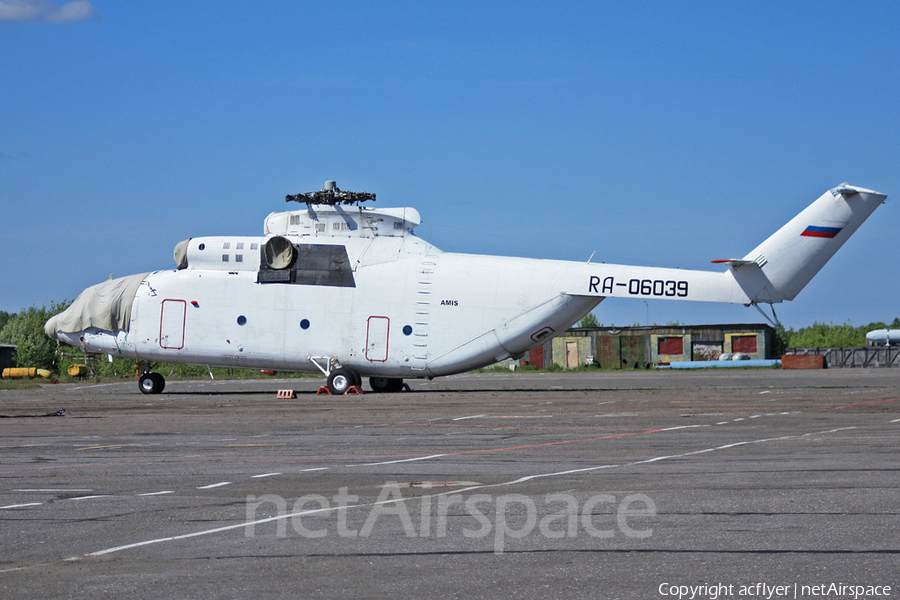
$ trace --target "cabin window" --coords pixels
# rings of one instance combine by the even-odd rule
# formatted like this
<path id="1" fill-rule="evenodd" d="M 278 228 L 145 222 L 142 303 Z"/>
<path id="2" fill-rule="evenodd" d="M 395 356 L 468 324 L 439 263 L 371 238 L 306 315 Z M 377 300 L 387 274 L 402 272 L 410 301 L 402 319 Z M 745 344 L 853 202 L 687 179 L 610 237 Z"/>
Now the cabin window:
<path id="1" fill-rule="evenodd" d="M 206 250 L 205 249 L 205 244 L 201 243 L 198 247 L 200 251 Z"/>
<path id="2" fill-rule="evenodd" d="M 297 225 L 301 224 L 301 215 L 290 215 L 290 224 L 293 225 Z"/>
<path id="3" fill-rule="evenodd" d="M 305 319 L 303 319 L 300 323 L 300 327 L 305 330 L 309 328 L 310 324 L 309 320 Z"/>
<path id="4" fill-rule="evenodd" d="M 392 227 L 396 230 L 399 230 L 403 228 L 403 224 L 400 222 L 395 221 L 394 223 L 394 227 Z"/>
<path id="5" fill-rule="evenodd" d="M 229 255 L 227 254 L 223 254 L 222 257 L 222 262 L 229 262 Z"/>
<path id="6" fill-rule="evenodd" d="M 230 249 L 230 242 L 224 242 L 223 245 L 223 249 Z"/>
<path id="7" fill-rule="evenodd" d="M 315 228 L 316 232 L 323 233 L 326 231 L 326 224 L 324 223 L 316 223 Z"/>
<path id="8" fill-rule="evenodd" d="M 240 315 L 237 319 L 237 324 L 240 326 L 246 325 L 247 319 L 244 315 Z"/>
<path id="9" fill-rule="evenodd" d="M 237 254 L 235 257 L 235 262 L 241 263 L 242 261 L 243 263 L 243 255 L 241 254 Z"/>
<path id="10" fill-rule="evenodd" d="M 244 247 L 244 242 L 237 242 L 236 245 L 236 249 L 239 250 L 243 249 Z"/>
<path id="11" fill-rule="evenodd" d="M 408 336 L 412 334 L 413 330 L 413 328 L 409 325 L 405 325 L 402 330 L 404 334 L 404 335 Z"/>
<path id="12" fill-rule="evenodd" d="M 258 243 L 251 243 L 250 248 L 250 250 L 257 250 L 258 248 Z"/>

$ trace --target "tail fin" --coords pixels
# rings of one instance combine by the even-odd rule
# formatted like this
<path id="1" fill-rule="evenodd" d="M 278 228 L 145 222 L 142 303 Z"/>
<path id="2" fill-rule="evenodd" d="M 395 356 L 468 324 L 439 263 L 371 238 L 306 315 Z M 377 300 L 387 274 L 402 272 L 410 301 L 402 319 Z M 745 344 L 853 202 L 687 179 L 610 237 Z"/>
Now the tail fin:
<path id="1" fill-rule="evenodd" d="M 731 263 L 733 276 L 752 302 L 774 303 L 793 299 L 844 243 L 886 198 L 885 194 L 847 184 L 842 184 L 824 194 L 793 219 L 740 260 L 716 261 Z"/>

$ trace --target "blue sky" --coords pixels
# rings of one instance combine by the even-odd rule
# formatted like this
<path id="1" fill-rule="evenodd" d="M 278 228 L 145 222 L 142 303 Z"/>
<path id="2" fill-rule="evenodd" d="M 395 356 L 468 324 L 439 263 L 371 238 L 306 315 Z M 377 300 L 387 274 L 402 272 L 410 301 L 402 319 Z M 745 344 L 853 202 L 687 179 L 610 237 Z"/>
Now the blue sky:
<path id="1" fill-rule="evenodd" d="M 327 178 L 344 188 L 377 192 L 380 206 L 415 206 L 425 219 L 417 234 L 444 250 L 587 261 L 664 266 L 718 270 L 709 260 L 742 256 L 822 193 L 845 181 L 890 194 L 884 204 L 795 301 L 775 307 L 784 325 L 797 328 L 816 321 L 861 324 L 900 316 L 900 285 L 896 265 L 900 148 L 900 2 L 774 2 L 175 2 L 0 0 L 0 311 L 74 298 L 82 289 L 109 277 L 173 267 L 172 250 L 181 239 L 206 235 L 259 235 L 267 213 L 286 209 L 284 194 L 319 189 Z M 594 311 L 603 324 L 761 322 L 753 308 L 701 303 L 610 299 Z"/>

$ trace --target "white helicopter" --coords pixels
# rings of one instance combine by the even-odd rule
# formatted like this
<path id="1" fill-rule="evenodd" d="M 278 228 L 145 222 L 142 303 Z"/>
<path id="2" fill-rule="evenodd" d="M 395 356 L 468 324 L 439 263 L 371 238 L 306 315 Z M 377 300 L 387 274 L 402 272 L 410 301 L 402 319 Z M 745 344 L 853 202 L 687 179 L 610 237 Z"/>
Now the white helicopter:
<path id="1" fill-rule="evenodd" d="M 510 357 L 516 358 L 564 331 L 608 297 L 651 298 L 740 303 L 748 306 L 792 300 L 857 228 L 885 199 L 887 195 L 847 184 L 832 188 L 743 258 L 711 261 L 730 266 L 721 272 L 447 253 L 413 235 L 421 217 L 414 208 L 371 208 L 360 203 L 376 199 L 374 194 L 340 191 L 332 181 L 322 191 L 286 197 L 307 204 L 305 209 L 271 213 L 265 220 L 263 237 L 218 236 L 187 239 L 175 247 L 176 268 L 109 280 L 85 290 L 67 310 L 49 319 L 44 328 L 48 336 L 90 352 L 139 359 L 147 366 L 138 384 L 142 393 L 161 393 L 166 381 L 148 366 L 155 362 L 323 373 L 332 394 L 343 394 L 367 376 L 375 392 L 400 392 L 404 378 L 432 378 L 479 368 Z"/>

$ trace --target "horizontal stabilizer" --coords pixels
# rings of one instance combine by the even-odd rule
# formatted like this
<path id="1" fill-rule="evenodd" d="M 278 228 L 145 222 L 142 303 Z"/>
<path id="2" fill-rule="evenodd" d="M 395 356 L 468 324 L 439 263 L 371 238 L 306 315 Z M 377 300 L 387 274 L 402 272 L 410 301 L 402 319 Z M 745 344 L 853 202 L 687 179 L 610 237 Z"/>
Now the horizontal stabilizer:
<path id="1" fill-rule="evenodd" d="M 733 267 L 736 267 L 753 264 L 757 263 L 754 261 L 738 259 L 718 259 L 716 260 L 712 260 L 711 263 L 720 264 L 726 264 Z"/>
<path id="2" fill-rule="evenodd" d="M 829 191 L 835 195 L 839 195 L 850 196 L 859 193 L 861 189 L 850 185 L 850 184 L 845 182 Z"/>

